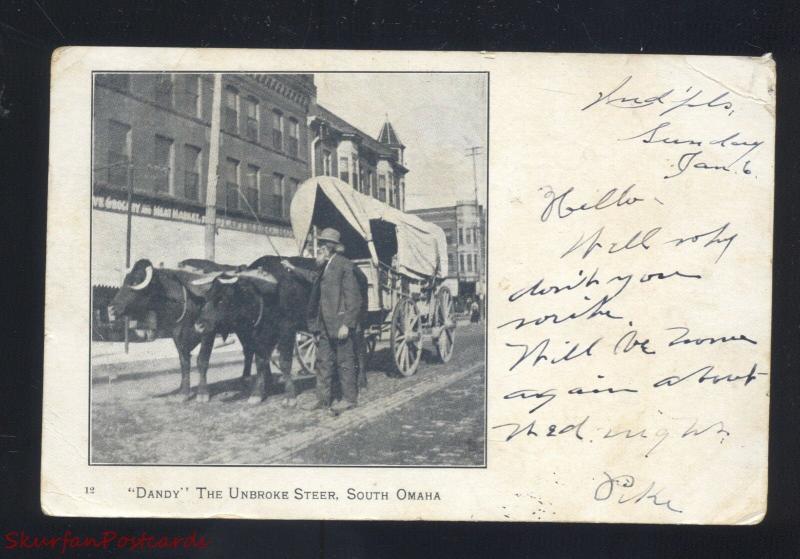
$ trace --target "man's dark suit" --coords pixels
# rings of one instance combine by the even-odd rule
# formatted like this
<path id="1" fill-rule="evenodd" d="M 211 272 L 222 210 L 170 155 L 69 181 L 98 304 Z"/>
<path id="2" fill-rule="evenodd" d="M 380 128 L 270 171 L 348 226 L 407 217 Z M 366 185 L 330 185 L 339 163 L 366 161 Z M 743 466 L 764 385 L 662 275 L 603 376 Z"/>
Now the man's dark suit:
<path id="1" fill-rule="evenodd" d="M 332 402 L 332 383 L 334 371 L 338 369 L 342 390 L 342 396 L 347 402 L 355 404 L 357 400 L 357 382 L 355 364 L 354 339 L 362 308 L 362 298 L 352 262 L 340 254 L 335 254 L 318 273 L 298 269 L 294 271 L 312 282 L 312 287 L 308 310 L 308 326 L 311 331 L 319 334 L 318 352 L 319 368 L 319 377 L 317 383 L 317 391 L 319 400 L 328 406 Z M 338 340 L 338 332 L 342 325 L 347 326 L 349 333 L 346 339 Z"/>

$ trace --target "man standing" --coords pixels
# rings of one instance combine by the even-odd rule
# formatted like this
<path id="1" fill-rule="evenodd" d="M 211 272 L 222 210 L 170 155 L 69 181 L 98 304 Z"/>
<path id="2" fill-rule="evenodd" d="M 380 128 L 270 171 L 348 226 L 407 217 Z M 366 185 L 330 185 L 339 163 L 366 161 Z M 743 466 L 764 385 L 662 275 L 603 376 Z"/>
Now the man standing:
<path id="1" fill-rule="evenodd" d="M 284 267 L 313 283 L 308 310 L 308 324 L 311 331 L 319 336 L 317 355 L 319 362 L 317 385 L 317 402 L 306 410 L 329 408 L 336 414 L 353 408 L 357 405 L 358 391 L 355 361 L 354 340 L 362 304 L 361 295 L 352 262 L 342 254 L 343 246 L 340 241 L 340 233 L 332 228 L 325 228 L 318 237 L 319 249 L 316 257 L 319 270 L 315 273 L 292 266 L 287 260 L 283 261 Z M 331 408 L 333 380 L 335 370 L 338 370 L 343 399 Z"/>

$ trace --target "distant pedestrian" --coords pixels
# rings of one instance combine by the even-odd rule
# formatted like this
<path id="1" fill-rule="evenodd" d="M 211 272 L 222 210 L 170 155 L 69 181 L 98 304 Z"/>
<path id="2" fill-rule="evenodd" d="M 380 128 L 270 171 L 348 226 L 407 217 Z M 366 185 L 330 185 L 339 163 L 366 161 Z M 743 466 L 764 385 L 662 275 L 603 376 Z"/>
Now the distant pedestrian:
<path id="1" fill-rule="evenodd" d="M 471 317 L 470 319 L 471 323 L 476 323 L 480 321 L 480 306 L 477 301 L 472 301 L 470 308 Z"/>

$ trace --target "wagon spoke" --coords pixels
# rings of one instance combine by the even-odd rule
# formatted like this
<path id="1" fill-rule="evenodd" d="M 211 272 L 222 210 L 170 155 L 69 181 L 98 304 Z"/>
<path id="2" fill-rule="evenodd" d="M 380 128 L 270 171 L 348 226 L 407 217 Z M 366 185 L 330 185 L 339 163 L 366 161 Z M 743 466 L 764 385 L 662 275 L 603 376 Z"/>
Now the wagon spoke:
<path id="1" fill-rule="evenodd" d="M 310 345 L 313 344 L 314 340 L 312 337 L 305 337 L 305 336 L 298 342 L 298 346 L 301 348 L 306 348 Z"/>
<path id="2" fill-rule="evenodd" d="M 404 371 L 408 371 L 408 363 L 409 359 L 408 358 L 409 350 L 408 345 L 405 344 L 401 346 L 400 355 L 400 360 Z"/>
<path id="3" fill-rule="evenodd" d="M 409 344 L 408 355 L 410 361 L 416 361 L 417 348 L 412 344 Z"/>

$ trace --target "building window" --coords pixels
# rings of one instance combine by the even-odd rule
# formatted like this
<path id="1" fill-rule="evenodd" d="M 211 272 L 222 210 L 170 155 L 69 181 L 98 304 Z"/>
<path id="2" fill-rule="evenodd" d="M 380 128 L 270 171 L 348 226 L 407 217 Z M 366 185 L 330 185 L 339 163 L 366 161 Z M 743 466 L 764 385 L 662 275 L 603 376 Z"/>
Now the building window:
<path id="1" fill-rule="evenodd" d="M 472 271 L 473 273 L 473 255 L 468 253 L 467 258 L 467 271 L 471 273 Z"/>
<path id="2" fill-rule="evenodd" d="M 164 73 L 156 75 L 154 86 L 154 96 L 155 102 L 161 106 L 171 108 L 173 105 L 173 75 L 171 74 Z"/>
<path id="3" fill-rule="evenodd" d="M 451 274 L 455 271 L 457 271 L 456 256 L 456 255 L 452 253 L 448 254 L 448 273 Z"/>
<path id="4" fill-rule="evenodd" d="M 468 245 L 472 244 L 472 230 L 469 228 L 467 228 L 466 231 L 466 244 Z"/>
<path id="5" fill-rule="evenodd" d="M 153 161 L 154 165 L 153 171 L 154 185 L 154 192 L 168 194 L 172 192 L 173 144 L 173 140 L 156 134 L 154 146 L 154 157 Z"/>
<path id="6" fill-rule="evenodd" d="M 372 171 L 370 171 L 369 176 L 370 181 L 369 185 L 370 189 L 369 194 L 374 197 L 377 197 L 376 186 L 375 173 Z"/>
<path id="7" fill-rule="evenodd" d="M 239 206 L 239 161 L 231 158 L 226 158 L 224 177 L 225 181 L 224 186 L 224 196 L 221 197 L 218 189 L 218 203 L 222 202 L 223 207 L 227 210 L 238 210 Z"/>
<path id="8" fill-rule="evenodd" d="M 289 155 L 293 157 L 298 157 L 299 149 L 299 122 L 294 118 L 289 118 L 288 145 L 287 147 Z"/>
<path id="9" fill-rule="evenodd" d="M 369 185 L 367 181 L 367 173 L 366 168 L 362 163 L 359 170 L 360 171 L 359 176 L 359 191 L 366 194 L 369 194 Z"/>
<path id="10" fill-rule="evenodd" d="M 253 141 L 258 141 L 259 137 L 259 108 L 258 101 L 252 97 L 247 97 L 245 101 L 246 113 L 246 137 Z"/>
<path id="11" fill-rule="evenodd" d="M 184 197 L 190 200 L 199 201 L 200 182 L 201 148 L 190 145 L 184 145 Z"/>
<path id="12" fill-rule="evenodd" d="M 390 171 L 388 174 L 389 204 L 393 207 L 395 204 L 395 191 L 394 174 Z"/>
<path id="13" fill-rule="evenodd" d="M 324 149 L 323 154 L 323 175 L 328 176 L 332 176 L 332 155 L 330 151 Z"/>
<path id="14" fill-rule="evenodd" d="M 245 197 L 248 207 L 247 209 L 249 213 L 254 213 L 258 211 L 259 205 L 259 193 L 258 189 L 259 181 L 259 167 L 252 165 L 248 165 L 247 168 L 245 184 Z"/>
<path id="15" fill-rule="evenodd" d="M 130 89 L 130 74 L 120 73 L 111 73 L 107 74 L 99 74 L 96 81 L 100 84 L 120 90 L 128 92 Z"/>
<path id="16" fill-rule="evenodd" d="M 273 147 L 281 152 L 283 149 L 283 117 L 280 111 L 275 110 L 272 114 L 273 120 L 272 126 L 273 130 Z"/>
<path id="17" fill-rule="evenodd" d="M 459 256 L 460 268 L 461 273 L 464 273 L 465 271 L 465 265 L 464 258 L 464 254 L 460 254 Z"/>
<path id="18" fill-rule="evenodd" d="M 128 175 L 131 158 L 130 126 L 113 120 L 109 121 L 108 136 L 108 184 L 127 188 L 128 184 Z"/>
<path id="19" fill-rule="evenodd" d="M 284 195 L 284 176 L 280 174 L 276 173 L 273 174 L 272 191 L 269 210 L 271 214 L 277 217 L 283 217 L 284 213 L 283 203 Z"/>
<path id="20" fill-rule="evenodd" d="M 398 184 L 398 207 L 401 211 L 405 211 L 405 183 L 404 179 L 401 179 Z"/>
<path id="21" fill-rule="evenodd" d="M 353 186 L 359 192 L 360 186 L 358 172 L 358 166 L 357 159 L 354 157 L 351 161 L 351 171 Z"/>
<path id="22" fill-rule="evenodd" d="M 383 202 L 387 201 L 386 200 L 386 176 L 382 174 L 378 176 L 378 199 Z"/>
<path id="23" fill-rule="evenodd" d="M 460 244 L 464 244 L 463 228 L 458 228 L 458 243 Z"/>
<path id="24" fill-rule="evenodd" d="M 181 102 L 182 109 L 185 113 L 197 118 L 201 118 L 201 77 L 198 75 L 183 75 L 182 80 Z"/>
<path id="25" fill-rule="evenodd" d="M 339 178 L 343 181 L 349 184 L 350 183 L 349 162 L 347 157 L 339 157 Z"/>
<path id="26" fill-rule="evenodd" d="M 238 119 L 239 97 L 238 91 L 234 88 L 229 86 L 225 88 L 224 96 L 223 129 L 227 132 L 233 134 L 238 134 Z"/>

